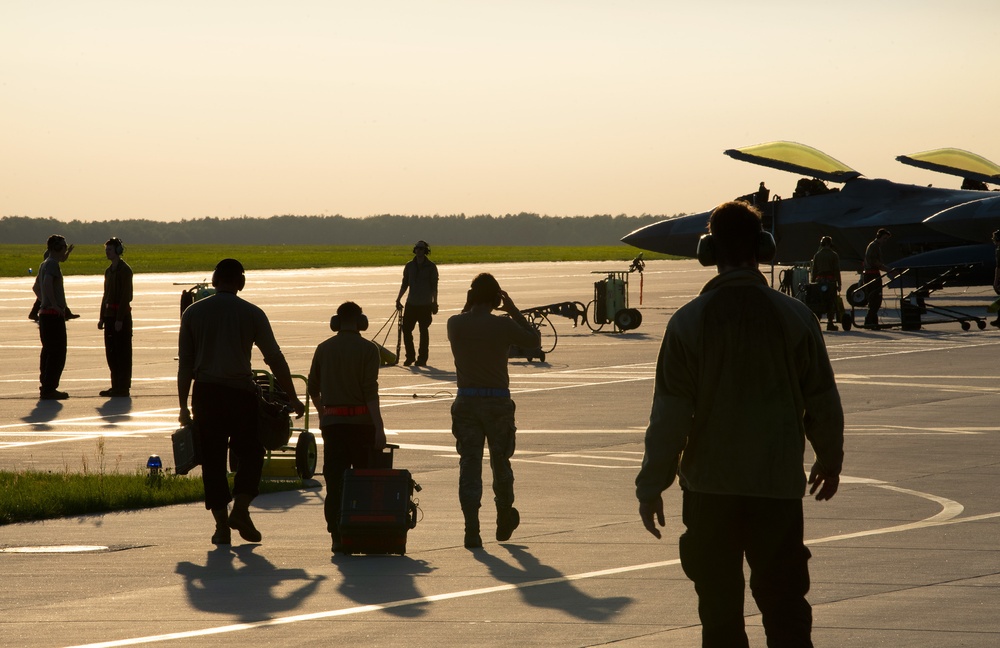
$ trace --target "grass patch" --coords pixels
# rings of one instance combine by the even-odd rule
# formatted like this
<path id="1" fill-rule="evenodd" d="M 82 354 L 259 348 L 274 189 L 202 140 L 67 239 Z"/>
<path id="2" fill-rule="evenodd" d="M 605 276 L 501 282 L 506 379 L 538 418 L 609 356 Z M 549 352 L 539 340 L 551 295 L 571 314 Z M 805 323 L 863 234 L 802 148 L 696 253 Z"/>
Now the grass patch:
<path id="1" fill-rule="evenodd" d="M 0 471 L 0 525 L 63 517 L 149 508 L 185 503 L 204 501 L 204 488 L 201 478 L 174 474 L 168 470 L 151 476 L 143 466 L 130 473 L 119 473 L 120 458 L 116 459 L 114 470 L 109 471 L 106 465 L 104 438 L 98 438 L 95 454 L 96 472 L 92 471 L 88 457 L 84 454 L 82 472 L 47 472 L 35 471 Z M 300 489 L 304 487 L 302 479 L 279 481 L 262 481 L 259 492 L 266 493 Z M 234 485 L 230 474 L 230 489 Z"/>
<path id="2" fill-rule="evenodd" d="M 412 258 L 412 246 L 374 246 L 248 245 L 235 246 L 213 245 L 139 245 L 127 247 L 125 258 L 136 273 L 204 272 L 207 278 L 218 261 L 226 257 L 238 258 L 247 269 L 289 269 L 343 267 L 369 267 L 402 265 Z M 437 264 L 480 263 L 487 264 L 542 261 L 630 261 L 640 253 L 636 248 L 621 245 L 577 247 L 551 246 L 434 246 L 432 258 Z M 43 245 L 0 244 L 0 277 L 28 276 L 28 269 L 35 273 L 42 259 Z M 65 276 L 102 274 L 108 264 L 102 245 L 79 245 L 62 268 Z M 669 255 L 643 252 L 645 260 L 672 259 Z"/>

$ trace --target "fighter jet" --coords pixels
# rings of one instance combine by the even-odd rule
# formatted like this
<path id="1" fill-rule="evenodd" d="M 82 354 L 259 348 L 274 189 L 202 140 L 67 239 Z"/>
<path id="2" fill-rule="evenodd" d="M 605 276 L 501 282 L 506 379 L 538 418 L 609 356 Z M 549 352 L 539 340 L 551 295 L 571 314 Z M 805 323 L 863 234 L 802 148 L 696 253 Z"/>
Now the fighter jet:
<path id="1" fill-rule="evenodd" d="M 777 141 L 723 152 L 735 159 L 802 175 L 791 198 L 772 197 L 762 182 L 759 190 L 738 198 L 759 206 L 764 216 L 764 226 L 774 234 L 777 245 L 775 265 L 795 265 L 809 262 L 822 236 L 831 236 L 843 270 L 859 269 L 868 243 L 873 239 L 878 228 L 888 228 L 893 236 L 881 251 L 890 268 L 911 269 L 903 278 L 910 285 L 919 285 L 951 269 L 950 285 L 991 285 L 995 266 L 994 246 L 990 242 L 990 234 L 1000 227 L 1000 193 L 984 190 L 987 183 L 1000 184 L 1000 167 L 983 158 L 958 149 L 941 149 L 896 158 L 904 163 L 964 177 L 978 189 L 953 189 L 897 183 L 889 180 L 864 178 L 859 172 L 815 149 L 795 142 Z M 700 213 L 669 218 L 628 233 L 621 241 L 641 249 L 693 258 L 699 237 L 707 231 L 708 211 Z"/>

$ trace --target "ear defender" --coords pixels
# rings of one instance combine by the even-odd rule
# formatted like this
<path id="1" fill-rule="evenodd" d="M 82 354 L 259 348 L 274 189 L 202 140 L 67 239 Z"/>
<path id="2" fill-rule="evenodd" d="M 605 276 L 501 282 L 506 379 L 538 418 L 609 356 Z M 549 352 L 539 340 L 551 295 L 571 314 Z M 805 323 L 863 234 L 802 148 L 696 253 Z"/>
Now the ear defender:
<path id="1" fill-rule="evenodd" d="M 367 316 L 362 313 L 356 319 L 358 331 L 364 331 L 368 329 L 369 323 Z M 339 315 L 332 315 L 330 322 L 330 327 L 332 331 L 339 332 L 341 328 L 341 321 Z"/>
<path id="2" fill-rule="evenodd" d="M 115 243 L 114 246 L 115 253 L 119 256 L 123 255 L 124 251 L 124 247 L 122 242 L 119 238 L 114 238 Z"/>
<path id="3" fill-rule="evenodd" d="M 772 234 L 764 229 L 759 233 L 756 254 L 756 260 L 760 263 L 769 263 L 773 260 L 776 253 L 776 243 Z M 717 265 L 716 253 L 714 241 L 711 234 L 704 234 L 699 239 L 696 252 L 696 256 L 701 265 L 706 266 L 712 266 Z"/>

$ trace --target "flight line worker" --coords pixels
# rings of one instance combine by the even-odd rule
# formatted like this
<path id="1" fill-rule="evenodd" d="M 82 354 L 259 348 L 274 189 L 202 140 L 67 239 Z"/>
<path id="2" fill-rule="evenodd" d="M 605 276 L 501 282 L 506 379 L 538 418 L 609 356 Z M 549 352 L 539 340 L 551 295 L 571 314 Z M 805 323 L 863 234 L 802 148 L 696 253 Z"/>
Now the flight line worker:
<path id="1" fill-rule="evenodd" d="M 38 321 L 41 345 L 40 360 L 40 400 L 62 400 L 69 397 L 68 393 L 57 390 L 66 361 L 68 344 L 66 322 L 71 316 L 66 303 L 63 278 L 60 264 L 68 258 L 73 249 L 74 245 L 67 245 L 66 239 L 60 235 L 52 235 L 47 240 L 47 256 L 40 266 L 33 289 L 39 302 Z"/>
<path id="2" fill-rule="evenodd" d="M 711 239 L 698 244 L 712 247 L 718 271 L 697 298 L 677 310 L 668 323 L 658 357 L 650 419 L 645 438 L 645 456 L 635 484 L 643 526 L 658 539 L 665 523 L 661 493 L 679 476 L 683 503 L 682 518 L 686 528 L 678 544 L 683 571 L 694 583 L 705 646 L 748 647 L 744 626 L 744 554 L 751 571 L 750 588 L 760 611 L 769 646 L 811 646 L 812 614 L 805 596 L 809 588 L 808 561 L 810 554 L 803 542 L 804 446 L 807 438 L 817 455 L 808 480 L 818 500 L 831 499 L 838 489 L 843 453 L 843 411 L 817 319 L 805 304 L 770 288 L 756 265 L 767 257 L 759 212 L 745 203 L 729 203 L 718 206 L 709 220 Z"/>
<path id="3" fill-rule="evenodd" d="M 432 321 L 432 316 L 438 313 L 437 297 L 439 276 L 436 265 L 426 257 L 430 254 L 429 245 L 421 239 L 413 247 L 414 258 L 405 265 L 401 285 L 396 302 L 396 310 L 403 310 L 401 300 L 404 293 L 409 290 L 402 318 L 402 328 L 405 352 L 404 366 L 426 366 L 429 352 L 429 327 Z M 414 327 L 419 324 L 420 333 L 419 350 L 415 352 L 413 336 Z"/>
<path id="4" fill-rule="evenodd" d="M 212 512 L 216 525 L 211 543 L 230 544 L 230 529 L 236 529 L 244 540 L 260 543 L 261 535 L 251 520 L 248 507 L 258 493 L 265 452 L 257 433 L 257 389 L 251 369 L 251 352 L 254 345 L 260 350 L 278 385 L 286 393 L 297 416 L 302 417 L 304 406 L 297 396 L 287 363 L 275 339 L 267 316 L 259 307 L 238 297 L 245 284 L 244 268 L 238 260 L 228 258 L 218 262 L 211 281 L 217 292 L 192 304 L 181 316 L 177 381 L 181 424 L 185 425 L 193 421 L 186 402 L 191 391 L 191 408 L 202 446 L 202 475 L 205 491 L 205 507 Z M 227 481 L 227 450 L 230 446 L 237 464 L 232 494 Z M 228 502 L 234 502 L 232 512 L 228 513 Z"/>
<path id="5" fill-rule="evenodd" d="M 448 319 L 447 330 L 456 368 L 457 394 L 451 408 L 453 434 L 460 459 L 459 498 L 465 521 L 464 547 L 481 548 L 479 517 L 483 488 L 482 467 L 484 444 L 489 444 L 494 496 L 497 513 L 496 540 L 507 541 L 520 523 L 519 511 L 514 507 L 514 477 L 510 462 L 515 449 L 515 406 L 509 392 L 508 353 L 511 345 L 527 348 L 538 347 L 539 336 L 491 274 L 483 273 L 473 278 L 463 312 Z M 492 311 L 499 308 L 510 317 L 493 316 Z"/>
<path id="6" fill-rule="evenodd" d="M 889 269 L 883 264 L 882 249 L 883 244 L 891 238 L 891 233 L 885 227 L 877 230 L 876 237 L 867 246 L 863 261 L 862 280 L 867 286 L 866 291 L 868 303 L 868 309 L 864 323 L 864 329 L 876 329 L 878 325 L 878 312 L 882 303 L 883 288 L 881 278 L 881 272 L 891 273 Z"/>
<path id="7" fill-rule="evenodd" d="M 361 336 L 360 332 L 368 327 L 368 319 L 356 303 L 348 301 L 338 307 L 336 316 L 331 319 L 331 328 L 337 333 L 318 345 L 314 353 L 308 378 L 308 391 L 320 415 L 320 425 L 324 444 L 323 473 L 328 491 L 324 506 L 327 529 L 332 538 L 332 553 L 342 552 L 339 526 L 344 473 L 349 468 L 366 468 L 370 466 L 372 453 L 385 447 L 386 439 L 378 392 L 378 374 L 381 361 L 378 345 Z"/>
<path id="8" fill-rule="evenodd" d="M 831 236 L 823 236 L 820 241 L 820 246 L 811 261 L 810 268 L 812 282 L 819 285 L 827 312 L 827 330 L 832 331 L 839 330 L 835 323 L 838 313 L 838 294 L 841 288 L 841 278 L 839 260 L 839 256 L 833 249 Z"/>
<path id="9" fill-rule="evenodd" d="M 111 378 L 111 388 L 100 392 L 101 397 L 129 397 L 132 371 L 132 338 L 133 328 L 130 302 L 133 297 L 133 270 L 123 259 L 124 247 L 122 241 L 116 237 L 112 237 L 105 244 L 106 257 L 110 262 L 104 276 L 104 289 L 100 309 L 98 329 L 103 329 L 106 355 Z"/>

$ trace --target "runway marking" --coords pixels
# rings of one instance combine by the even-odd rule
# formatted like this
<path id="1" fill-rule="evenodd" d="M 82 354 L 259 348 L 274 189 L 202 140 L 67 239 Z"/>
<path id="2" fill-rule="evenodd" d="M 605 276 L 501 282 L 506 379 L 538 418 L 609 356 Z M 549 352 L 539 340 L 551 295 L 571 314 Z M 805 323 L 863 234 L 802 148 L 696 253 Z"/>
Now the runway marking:
<path id="1" fill-rule="evenodd" d="M 364 605 L 275 618 L 256 622 L 241 623 L 194 630 L 80 645 L 70 648 L 108 648 L 205 637 L 241 631 L 375 612 L 413 605 L 446 601 L 603 577 L 679 565 L 680 559 L 667 560 L 605 569 L 566 575 L 515 584 L 505 584 L 413 598 L 379 604 Z M 806 546 L 939 526 L 988 520 L 1000 517 L 1000 512 L 957 518 L 964 509 L 961 504 L 949 499 L 918 491 L 897 487 L 882 481 L 864 478 L 853 478 L 848 476 L 842 478 L 842 483 L 864 484 L 926 499 L 938 504 L 943 508 L 937 514 L 916 522 L 809 540 L 805 541 Z"/>

